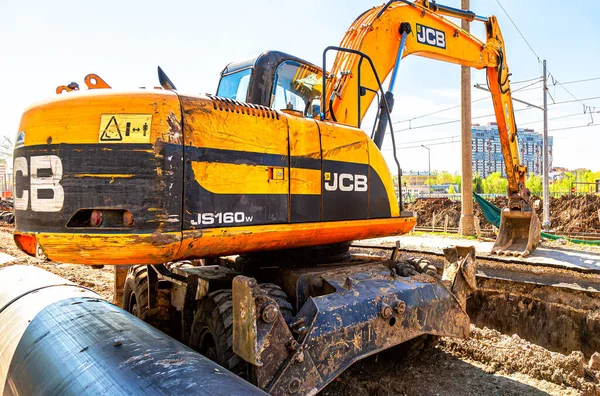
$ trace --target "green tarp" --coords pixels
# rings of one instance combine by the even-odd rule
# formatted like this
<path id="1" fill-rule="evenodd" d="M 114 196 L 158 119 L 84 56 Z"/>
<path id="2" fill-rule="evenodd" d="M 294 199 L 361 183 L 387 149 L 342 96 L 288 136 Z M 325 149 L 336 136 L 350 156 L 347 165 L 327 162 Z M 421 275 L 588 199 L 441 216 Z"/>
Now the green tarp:
<path id="1" fill-rule="evenodd" d="M 491 203 L 481 196 L 476 193 L 473 193 L 474 197 L 476 201 L 479 205 L 481 209 L 486 220 L 499 229 L 501 218 L 501 209 L 497 207 Z M 600 246 L 600 240 L 589 240 L 569 239 L 570 242 L 580 244 L 595 245 Z M 541 232 L 541 237 L 549 239 L 554 240 L 563 239 L 567 239 L 563 237 L 543 232 Z"/>

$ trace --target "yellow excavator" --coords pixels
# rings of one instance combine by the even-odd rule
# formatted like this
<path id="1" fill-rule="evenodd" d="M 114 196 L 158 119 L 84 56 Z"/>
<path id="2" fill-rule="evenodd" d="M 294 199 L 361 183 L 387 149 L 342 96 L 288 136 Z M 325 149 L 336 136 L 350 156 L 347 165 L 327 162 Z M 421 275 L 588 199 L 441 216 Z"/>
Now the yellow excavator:
<path id="1" fill-rule="evenodd" d="M 160 88 L 127 92 L 115 91 L 97 75 L 86 76 L 87 92 L 73 84 L 57 87 L 58 97 L 30 107 L 23 115 L 14 151 L 15 209 L 16 215 L 15 242 L 24 252 L 60 262 L 117 266 L 116 284 L 121 287 L 123 308 L 150 322 L 272 394 L 315 394 L 356 360 L 407 341 L 421 345 L 440 336 L 467 337 L 470 323 L 465 310 L 465 297 L 474 287 L 474 252 L 460 249 L 447 253 L 450 261 L 441 279 L 427 263 L 399 260 L 397 249 L 390 258 L 350 255 L 347 248 L 353 240 L 405 234 L 414 229 L 416 214 L 404 211 L 390 171 L 380 151 L 387 132 L 396 146 L 391 120 L 394 86 L 402 57 L 412 54 L 486 70 L 495 110 L 509 181 L 509 207 L 505 209 L 496 250 L 506 252 L 525 237 L 531 252 L 539 239 L 539 222 L 531 208 L 525 184 L 526 167 L 520 165 L 504 43 L 495 17 L 486 17 L 425 1 L 392 1 L 362 13 L 350 27 L 339 46 L 324 49 L 322 68 L 282 52 L 269 51 L 249 60 L 231 63 L 223 70 L 216 95 L 190 96 L 179 94 L 174 84 L 159 67 Z M 485 23 L 487 31 L 485 44 L 446 18 L 447 16 Z M 377 97 L 378 117 L 370 137 L 360 128 L 365 112 Z M 336 54 L 332 69 L 326 73 L 327 57 Z M 399 160 L 394 150 L 396 171 L 401 179 Z M 390 85 L 385 92 L 381 84 L 390 75 Z M 132 266 L 123 277 L 122 266 Z"/>

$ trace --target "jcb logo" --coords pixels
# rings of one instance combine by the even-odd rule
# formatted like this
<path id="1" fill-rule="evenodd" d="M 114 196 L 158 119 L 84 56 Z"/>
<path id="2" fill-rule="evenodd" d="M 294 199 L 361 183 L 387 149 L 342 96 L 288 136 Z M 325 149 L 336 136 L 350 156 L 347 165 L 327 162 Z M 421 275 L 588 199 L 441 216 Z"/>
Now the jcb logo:
<path id="1" fill-rule="evenodd" d="M 444 49 L 446 48 L 445 34 L 444 32 L 424 25 L 416 24 L 417 32 L 417 41 L 420 43 Z"/>
<path id="2" fill-rule="evenodd" d="M 43 156 L 32 156 L 30 159 L 30 167 L 25 157 L 17 157 L 14 161 L 14 179 L 15 187 L 14 206 L 16 210 L 27 210 L 31 201 L 31 210 L 37 212 L 57 212 L 62 209 L 64 201 L 64 190 L 60 182 L 63 175 L 63 168 L 61 159 L 54 155 L 47 155 Z M 29 191 L 22 186 L 23 179 L 29 177 Z"/>
<path id="3" fill-rule="evenodd" d="M 367 191 L 368 186 L 367 181 L 367 176 L 359 174 L 351 174 L 343 173 L 339 174 L 335 173 L 325 172 L 324 175 L 325 183 L 324 183 L 326 191 L 334 191 L 338 190 L 346 192 L 354 191 L 359 192 L 363 192 Z"/>

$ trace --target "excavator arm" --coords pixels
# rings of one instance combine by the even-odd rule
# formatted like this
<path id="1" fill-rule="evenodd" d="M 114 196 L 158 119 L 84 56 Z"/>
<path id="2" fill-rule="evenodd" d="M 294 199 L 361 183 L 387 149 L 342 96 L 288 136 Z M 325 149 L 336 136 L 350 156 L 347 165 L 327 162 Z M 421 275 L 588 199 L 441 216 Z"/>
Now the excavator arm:
<path id="1" fill-rule="evenodd" d="M 392 91 L 400 60 L 409 55 L 416 55 L 479 69 L 486 69 L 488 84 L 492 97 L 506 170 L 509 203 L 503 215 L 504 232 L 501 230 L 493 251 L 501 253 L 528 255 L 539 242 L 540 227 L 537 217 L 531 207 L 529 190 L 525 187 L 526 167 L 522 165 L 519 156 L 517 133 L 509 80 L 509 73 L 504 42 L 496 17 L 480 17 L 474 13 L 440 5 L 424 0 L 413 2 L 393 0 L 384 5 L 367 11 L 357 18 L 347 31 L 340 46 L 362 52 L 371 58 L 378 74 L 384 80 L 391 74 L 390 88 L 386 96 L 388 104 L 394 103 Z M 361 62 L 359 56 L 346 52 L 338 52 L 327 81 L 324 100 L 329 100 L 329 110 L 323 116 L 340 122 L 359 127 L 378 90 L 377 78 L 366 62 Z M 447 16 L 474 21 L 480 21 L 485 24 L 487 33 L 485 43 L 446 18 Z M 384 123 L 376 132 L 374 138 L 377 145 L 381 146 L 386 127 Z M 360 75 L 360 87 L 353 80 Z M 520 219 L 511 223 L 510 218 Z M 380 110 L 380 119 L 385 113 Z"/>

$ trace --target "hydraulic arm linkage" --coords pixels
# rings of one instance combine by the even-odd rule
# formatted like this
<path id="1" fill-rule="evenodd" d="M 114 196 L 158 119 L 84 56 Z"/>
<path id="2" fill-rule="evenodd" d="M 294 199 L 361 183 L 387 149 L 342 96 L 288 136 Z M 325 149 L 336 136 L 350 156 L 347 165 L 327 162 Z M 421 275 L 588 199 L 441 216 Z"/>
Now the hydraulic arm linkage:
<path id="1" fill-rule="evenodd" d="M 494 16 L 482 17 L 471 12 L 440 5 L 424 0 L 412 3 L 407 1 L 391 1 L 382 6 L 371 9 L 358 17 L 348 30 L 341 43 L 342 47 L 357 50 L 371 57 L 383 81 L 391 72 L 390 85 L 385 97 L 389 108 L 393 103 L 393 90 L 401 59 L 411 54 L 479 69 L 486 69 L 488 84 L 492 97 L 508 182 L 507 191 L 509 202 L 502 215 L 502 224 L 493 252 L 527 256 L 539 243 L 540 231 L 539 220 L 531 208 L 529 191 L 525 186 L 527 167 L 521 164 L 518 147 L 517 128 L 514 115 L 505 45 L 497 20 Z M 336 58 L 327 82 L 327 92 L 333 92 L 330 110 L 325 116 L 334 116 L 340 122 L 358 126 L 374 98 L 377 87 L 376 77 L 350 53 L 341 51 Z M 487 31 L 485 44 L 443 16 L 483 22 Z M 379 123 L 373 134 L 373 141 L 381 148 L 387 125 L 386 114 L 380 104 Z M 362 88 L 350 82 L 359 72 L 359 68 L 365 68 L 360 70 Z M 356 106 L 358 100 L 361 106 Z"/>

